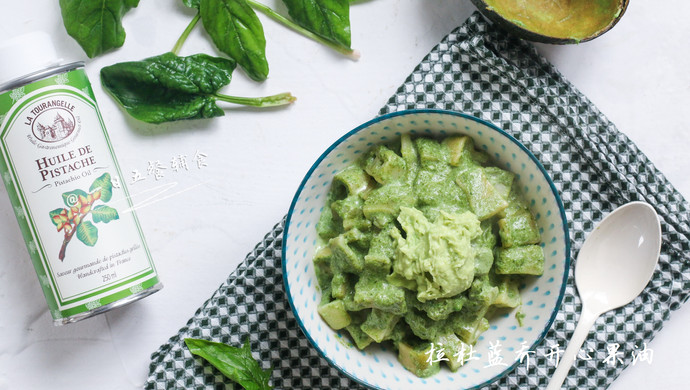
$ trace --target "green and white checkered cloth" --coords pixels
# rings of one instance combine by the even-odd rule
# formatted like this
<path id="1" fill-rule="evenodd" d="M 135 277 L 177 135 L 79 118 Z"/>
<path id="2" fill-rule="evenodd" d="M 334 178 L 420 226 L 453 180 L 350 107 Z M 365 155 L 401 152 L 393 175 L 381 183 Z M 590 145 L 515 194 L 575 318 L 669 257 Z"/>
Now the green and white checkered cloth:
<path id="1" fill-rule="evenodd" d="M 582 348 L 591 359 L 578 358 L 564 385 L 573 389 L 602 389 L 608 386 L 656 334 L 671 312 L 687 300 L 690 292 L 690 232 L 688 204 L 664 177 L 627 137 L 616 129 L 602 114 L 529 44 L 500 31 L 475 14 L 449 35 L 427 55 L 383 108 L 381 114 L 405 109 L 438 108 L 464 112 L 494 123 L 521 141 L 542 163 L 549 173 L 562 197 L 569 223 L 574 259 L 587 234 L 605 214 L 628 201 L 641 200 L 652 204 L 660 215 L 663 234 L 662 254 L 652 280 L 643 293 L 630 304 L 601 316 Z M 249 337 L 252 350 L 264 368 L 273 367 L 272 385 L 277 389 L 362 388 L 330 366 L 309 343 L 300 330 L 289 306 L 283 285 L 281 263 L 283 219 L 258 245 L 238 268 L 177 334 L 153 353 L 147 389 L 198 389 L 239 388 L 212 367 L 189 353 L 182 342 L 185 337 L 205 338 L 238 346 Z M 547 384 L 556 364 L 547 357 L 558 346 L 564 349 L 577 323 L 580 307 L 571 270 L 562 306 L 551 329 L 533 355 L 529 367 L 522 363 L 511 373 L 488 387 L 493 389 L 542 388 Z M 618 344 L 622 363 L 606 364 L 607 347 Z"/>

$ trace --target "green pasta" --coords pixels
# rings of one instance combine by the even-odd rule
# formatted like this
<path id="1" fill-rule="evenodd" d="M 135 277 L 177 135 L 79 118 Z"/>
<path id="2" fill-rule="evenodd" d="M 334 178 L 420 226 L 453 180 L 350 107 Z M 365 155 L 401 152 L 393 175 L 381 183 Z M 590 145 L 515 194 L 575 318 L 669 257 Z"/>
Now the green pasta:
<path id="1" fill-rule="evenodd" d="M 498 310 L 510 310 L 521 306 L 519 287 L 527 276 L 543 274 L 544 257 L 536 221 L 516 188 L 514 174 L 492 165 L 488 155 L 475 149 L 471 137 L 457 136 L 440 139 L 404 135 L 391 144 L 375 146 L 353 164 L 335 175 L 325 207 L 316 228 L 322 243 L 314 258 L 314 265 L 322 296 L 318 312 L 332 329 L 347 331 L 356 347 L 362 349 L 373 343 L 391 343 L 397 350 L 400 363 L 417 376 L 428 377 L 440 371 L 439 361 L 429 358 L 434 345 L 442 345 L 446 353 L 444 363 L 454 372 L 464 364 L 469 348 L 489 326 L 489 319 Z"/>

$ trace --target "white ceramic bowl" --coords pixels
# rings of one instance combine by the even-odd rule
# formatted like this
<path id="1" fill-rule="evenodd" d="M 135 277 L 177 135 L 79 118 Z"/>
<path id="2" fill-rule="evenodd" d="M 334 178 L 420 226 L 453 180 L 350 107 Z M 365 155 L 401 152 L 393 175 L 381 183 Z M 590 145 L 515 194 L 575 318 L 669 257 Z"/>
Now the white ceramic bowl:
<path id="1" fill-rule="evenodd" d="M 395 113 L 376 118 L 354 129 L 338 140 L 319 157 L 302 181 L 290 207 L 284 232 L 282 260 L 284 282 L 292 309 L 305 335 L 316 349 L 334 366 L 347 376 L 367 386 L 378 389 L 463 389 L 480 387 L 492 382 L 512 371 L 519 362 L 519 352 L 525 348 L 533 351 L 550 327 L 559 308 L 565 288 L 570 261 L 570 247 L 566 218 L 561 200 L 549 176 L 537 159 L 517 140 L 492 124 L 473 117 L 455 112 L 434 110 L 414 110 Z M 493 158 L 496 165 L 515 173 L 524 196 L 529 203 L 540 228 L 545 256 L 545 270 L 543 276 L 532 279 L 521 291 L 525 316 L 523 327 L 518 326 L 513 312 L 496 318 L 474 347 L 476 360 L 471 360 L 454 373 L 444 367 L 437 375 L 424 379 L 416 377 L 398 362 L 395 351 L 375 346 L 359 351 L 349 341 L 347 333 L 333 331 L 316 312 L 321 293 L 317 285 L 312 259 L 317 246 L 317 234 L 315 228 L 326 201 L 333 175 L 350 164 L 374 145 L 391 141 L 405 133 L 440 137 L 456 134 L 468 135 L 474 140 L 475 146 L 489 153 Z M 489 345 L 499 342 L 500 353 L 490 356 Z M 488 358 L 499 356 L 501 364 L 492 365 Z"/>

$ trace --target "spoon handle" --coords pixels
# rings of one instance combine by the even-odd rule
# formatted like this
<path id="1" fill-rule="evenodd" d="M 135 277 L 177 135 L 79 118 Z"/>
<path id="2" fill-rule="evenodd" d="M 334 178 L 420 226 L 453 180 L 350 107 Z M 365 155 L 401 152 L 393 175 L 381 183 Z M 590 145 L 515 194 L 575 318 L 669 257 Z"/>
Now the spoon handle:
<path id="1" fill-rule="evenodd" d="M 548 385 L 547 390 L 559 390 L 561 387 L 582 345 L 595 321 L 600 315 L 587 310 L 585 306 L 583 306 L 580 319 L 566 350 L 563 354 L 557 367 Z"/>

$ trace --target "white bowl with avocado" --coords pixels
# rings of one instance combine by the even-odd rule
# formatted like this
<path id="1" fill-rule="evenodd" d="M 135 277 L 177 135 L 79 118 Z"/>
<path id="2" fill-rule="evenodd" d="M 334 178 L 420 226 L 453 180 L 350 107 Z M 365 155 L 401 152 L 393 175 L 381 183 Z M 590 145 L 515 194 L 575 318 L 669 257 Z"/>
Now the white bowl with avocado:
<path id="1" fill-rule="evenodd" d="M 290 207 L 283 240 L 283 278 L 293 312 L 306 337 L 326 360 L 348 377 L 373 389 L 462 389 L 483 387 L 515 369 L 526 351 L 534 351 L 554 321 L 564 293 L 570 261 L 570 244 L 563 205 L 548 173 L 524 145 L 494 125 L 463 113 L 435 110 L 413 110 L 384 115 L 362 125 L 340 138 L 319 157 L 302 181 Z"/>

